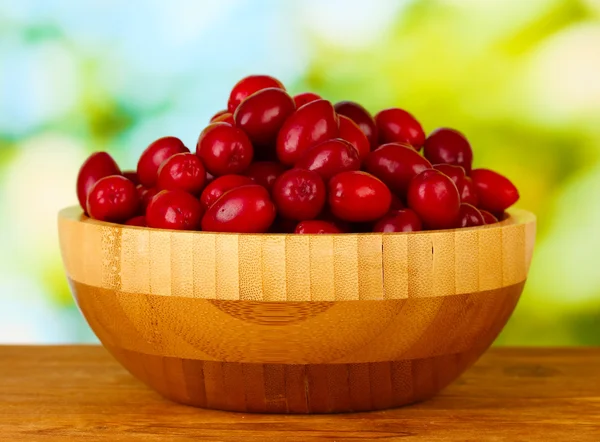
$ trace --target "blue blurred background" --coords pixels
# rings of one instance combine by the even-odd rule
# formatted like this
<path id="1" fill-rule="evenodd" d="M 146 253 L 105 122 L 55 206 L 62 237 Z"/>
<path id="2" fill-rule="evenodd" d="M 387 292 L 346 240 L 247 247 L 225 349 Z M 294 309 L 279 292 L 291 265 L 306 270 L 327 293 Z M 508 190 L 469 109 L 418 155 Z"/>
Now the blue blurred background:
<path id="1" fill-rule="evenodd" d="M 0 206 L 0 342 L 52 343 L 96 341 L 69 295 L 57 244 L 56 213 L 62 207 L 76 203 L 74 184 L 80 163 L 94 150 L 109 150 L 124 169 L 135 168 L 137 157 L 150 142 L 163 135 L 177 135 L 191 148 L 212 114 L 225 107 L 229 91 L 238 79 L 250 73 L 266 73 L 280 78 L 293 93 L 311 90 L 331 100 L 356 99 L 372 111 L 397 105 L 415 114 L 429 132 L 439 126 L 453 126 L 467 134 L 475 150 L 475 166 L 490 166 L 511 178 L 522 191 L 519 206 L 535 211 L 539 218 L 537 249 L 522 301 L 496 344 L 525 345 L 600 345 L 600 21 L 600 0 L 325 0 L 115 1 L 8 0 L 0 2 Z"/>

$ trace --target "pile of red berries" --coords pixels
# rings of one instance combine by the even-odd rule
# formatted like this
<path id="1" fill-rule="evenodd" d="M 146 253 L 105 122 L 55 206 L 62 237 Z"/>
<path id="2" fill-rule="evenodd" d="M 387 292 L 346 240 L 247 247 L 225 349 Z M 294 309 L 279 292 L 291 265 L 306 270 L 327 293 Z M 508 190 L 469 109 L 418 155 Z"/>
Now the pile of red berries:
<path id="1" fill-rule="evenodd" d="M 519 197 L 517 189 L 506 177 L 487 169 L 472 169 L 473 150 L 464 135 L 454 129 L 440 128 L 426 136 L 422 126 L 410 113 L 398 108 L 383 109 L 373 117 L 358 103 L 345 101 L 334 104 L 310 92 L 291 97 L 279 80 L 265 75 L 253 75 L 240 80 L 231 91 L 227 109 L 217 113 L 200 134 L 194 154 L 176 137 L 166 137 L 156 140 L 142 153 L 135 172 L 123 172 L 106 152 L 93 153 L 82 166 L 77 180 L 77 193 L 82 208 L 93 219 L 155 228 L 220 232 L 338 233 L 349 232 L 400 232 L 467 227 L 495 223 Z"/>

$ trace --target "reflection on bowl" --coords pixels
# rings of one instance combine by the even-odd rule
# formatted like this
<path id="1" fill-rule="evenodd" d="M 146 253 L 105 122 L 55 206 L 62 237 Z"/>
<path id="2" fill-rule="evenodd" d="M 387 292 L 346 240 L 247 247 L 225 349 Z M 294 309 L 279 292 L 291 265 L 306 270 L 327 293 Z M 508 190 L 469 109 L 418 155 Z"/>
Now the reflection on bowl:
<path id="1" fill-rule="evenodd" d="M 286 413 L 318 413 L 373 410 L 395 407 L 429 398 L 453 381 L 489 347 L 508 319 L 517 302 L 527 276 L 535 239 L 535 217 L 530 213 L 514 209 L 502 223 L 477 228 L 400 234 L 348 234 L 332 235 L 232 234 L 159 230 L 98 222 L 83 216 L 78 208 L 68 208 L 59 213 L 59 233 L 64 264 L 74 295 L 85 318 L 104 346 L 135 376 L 167 398 L 193 406 L 238 411 Z"/>

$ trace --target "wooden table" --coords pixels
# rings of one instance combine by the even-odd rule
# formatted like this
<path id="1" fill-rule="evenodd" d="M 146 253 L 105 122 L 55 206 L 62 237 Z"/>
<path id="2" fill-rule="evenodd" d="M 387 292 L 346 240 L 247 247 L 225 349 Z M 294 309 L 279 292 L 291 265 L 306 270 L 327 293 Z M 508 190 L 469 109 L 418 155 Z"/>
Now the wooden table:
<path id="1" fill-rule="evenodd" d="M 166 401 L 134 379 L 111 358 L 103 348 L 91 346 L 45 347 L 0 346 L 0 441 L 34 440 L 39 441 L 97 440 L 120 441 L 194 440 L 199 441 L 304 441 L 321 440 L 336 441 L 353 440 L 498 441 L 600 441 L 600 349 L 528 349 L 500 348 L 491 350 L 459 380 L 435 398 L 425 403 L 390 411 L 340 415 L 297 416 L 239 414 L 190 408 Z"/>

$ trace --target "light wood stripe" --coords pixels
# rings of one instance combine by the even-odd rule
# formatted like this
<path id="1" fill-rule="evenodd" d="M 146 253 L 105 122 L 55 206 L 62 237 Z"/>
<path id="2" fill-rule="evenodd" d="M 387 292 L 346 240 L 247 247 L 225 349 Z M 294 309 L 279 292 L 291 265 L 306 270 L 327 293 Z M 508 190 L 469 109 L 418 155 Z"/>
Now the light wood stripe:
<path id="1" fill-rule="evenodd" d="M 535 218 L 529 213 L 516 210 L 509 219 L 497 224 L 478 228 L 399 234 L 281 235 L 219 234 L 199 232 L 180 232 L 130 227 L 98 222 L 81 216 L 76 209 L 67 209 L 60 214 L 61 246 L 67 271 L 72 278 L 89 285 L 135 292 L 217 299 L 238 299 L 272 301 L 340 301 L 382 299 L 397 299 L 445 296 L 499 288 L 519 283 L 525 279 L 531 258 L 535 233 Z"/>

